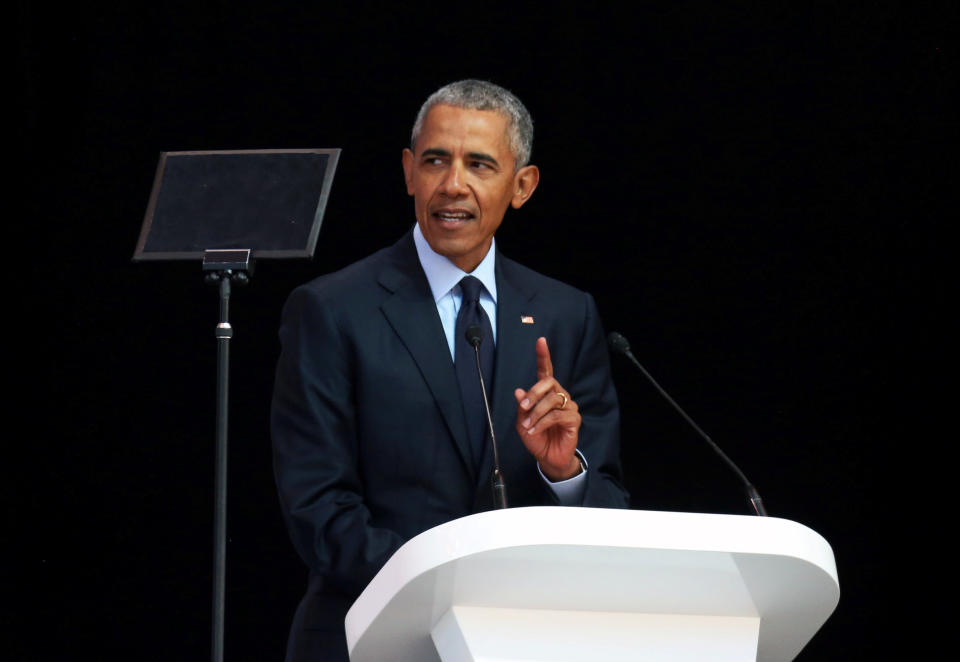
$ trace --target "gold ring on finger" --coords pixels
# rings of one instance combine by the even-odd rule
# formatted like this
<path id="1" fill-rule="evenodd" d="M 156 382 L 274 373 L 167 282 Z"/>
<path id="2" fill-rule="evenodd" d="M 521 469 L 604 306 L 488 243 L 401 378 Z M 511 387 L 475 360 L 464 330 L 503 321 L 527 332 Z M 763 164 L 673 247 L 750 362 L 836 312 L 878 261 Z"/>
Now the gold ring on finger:
<path id="1" fill-rule="evenodd" d="M 562 404 L 557 409 L 564 409 L 569 401 L 569 397 L 564 393 L 559 391 L 555 393 L 562 399 Z"/>

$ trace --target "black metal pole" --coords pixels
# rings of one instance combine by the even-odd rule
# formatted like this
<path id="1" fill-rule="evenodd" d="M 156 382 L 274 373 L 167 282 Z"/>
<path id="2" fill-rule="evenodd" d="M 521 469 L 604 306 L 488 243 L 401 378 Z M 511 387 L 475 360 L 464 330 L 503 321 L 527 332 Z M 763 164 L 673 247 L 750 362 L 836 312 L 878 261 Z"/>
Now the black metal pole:
<path id="1" fill-rule="evenodd" d="M 224 645 L 225 584 L 226 556 L 227 491 L 228 393 L 229 375 L 229 342 L 232 336 L 232 328 L 229 322 L 229 300 L 231 289 L 231 273 L 227 271 L 219 274 L 220 320 L 216 328 L 218 351 L 215 482 L 213 609 L 212 616 L 212 662 L 222 662 Z"/>

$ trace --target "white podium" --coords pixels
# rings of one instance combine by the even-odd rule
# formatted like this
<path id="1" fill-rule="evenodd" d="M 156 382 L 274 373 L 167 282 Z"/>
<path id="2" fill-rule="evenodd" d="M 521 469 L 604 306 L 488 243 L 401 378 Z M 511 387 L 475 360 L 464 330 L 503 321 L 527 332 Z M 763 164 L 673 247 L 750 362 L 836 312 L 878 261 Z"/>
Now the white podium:
<path id="1" fill-rule="evenodd" d="M 765 517 L 582 508 L 536 507 L 493 511 L 462 518 L 427 531 L 401 546 L 352 606 L 344 622 L 352 662 L 614 661 L 728 662 L 792 660 L 830 616 L 839 601 L 839 586 L 832 548 L 819 534 L 793 521 Z"/>

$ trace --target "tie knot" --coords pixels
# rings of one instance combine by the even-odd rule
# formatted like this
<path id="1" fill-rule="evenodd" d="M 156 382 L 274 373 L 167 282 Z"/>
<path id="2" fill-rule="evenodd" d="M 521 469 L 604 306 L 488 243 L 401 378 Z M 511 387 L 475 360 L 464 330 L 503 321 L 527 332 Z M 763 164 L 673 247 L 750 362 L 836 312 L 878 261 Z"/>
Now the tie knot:
<path id="1" fill-rule="evenodd" d="M 470 276 L 466 276 L 460 280 L 460 284 L 463 301 L 477 302 L 483 287 L 482 283 L 476 277 Z"/>

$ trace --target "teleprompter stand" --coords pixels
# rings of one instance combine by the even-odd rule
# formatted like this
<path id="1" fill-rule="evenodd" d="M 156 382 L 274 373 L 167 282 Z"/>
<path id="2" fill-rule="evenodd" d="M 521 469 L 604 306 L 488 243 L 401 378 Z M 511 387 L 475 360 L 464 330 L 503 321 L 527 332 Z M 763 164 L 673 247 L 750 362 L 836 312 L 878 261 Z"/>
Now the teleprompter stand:
<path id="1" fill-rule="evenodd" d="M 212 632 L 211 655 L 213 662 L 223 661 L 225 619 L 229 361 L 229 346 L 234 332 L 229 320 L 229 304 L 232 286 L 249 283 L 256 258 L 312 258 L 340 151 L 336 149 L 298 149 L 171 152 L 161 153 L 149 203 L 133 259 L 137 261 L 201 260 L 205 281 L 219 288 L 219 321 L 214 332 L 217 344 L 216 427 Z"/>
<path id="2" fill-rule="evenodd" d="M 229 354 L 229 342 L 233 334 L 232 327 L 229 322 L 229 300 L 233 283 L 247 284 L 253 267 L 250 257 L 251 249 L 236 250 L 205 250 L 202 266 L 207 283 L 218 285 L 220 320 L 216 327 L 217 355 L 215 485 L 213 606 L 212 621 L 213 626 L 212 659 L 217 662 L 223 659 L 223 641 L 225 606 L 227 477 Z"/>

